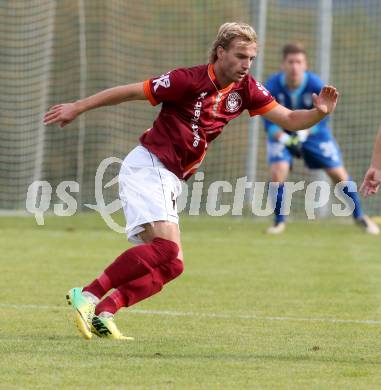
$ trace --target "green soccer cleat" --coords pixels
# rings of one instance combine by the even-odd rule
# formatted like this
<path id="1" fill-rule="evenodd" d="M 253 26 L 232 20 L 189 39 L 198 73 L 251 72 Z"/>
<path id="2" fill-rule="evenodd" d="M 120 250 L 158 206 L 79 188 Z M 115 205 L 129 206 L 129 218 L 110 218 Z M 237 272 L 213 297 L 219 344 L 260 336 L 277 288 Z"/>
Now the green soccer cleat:
<path id="1" fill-rule="evenodd" d="M 95 308 L 95 304 L 92 302 L 82 294 L 82 288 L 80 287 L 70 289 L 66 297 L 68 304 L 72 306 L 75 312 L 74 322 L 84 338 L 87 339 L 91 339 L 92 337 L 91 327 L 92 319 L 94 315 Z"/>
<path id="2" fill-rule="evenodd" d="M 102 338 L 106 338 L 120 340 L 134 340 L 134 338 L 125 336 L 119 331 L 114 321 L 114 318 L 112 314 L 106 315 L 101 314 L 100 316 L 94 315 L 92 319 L 92 325 L 91 329 L 93 333 Z"/>

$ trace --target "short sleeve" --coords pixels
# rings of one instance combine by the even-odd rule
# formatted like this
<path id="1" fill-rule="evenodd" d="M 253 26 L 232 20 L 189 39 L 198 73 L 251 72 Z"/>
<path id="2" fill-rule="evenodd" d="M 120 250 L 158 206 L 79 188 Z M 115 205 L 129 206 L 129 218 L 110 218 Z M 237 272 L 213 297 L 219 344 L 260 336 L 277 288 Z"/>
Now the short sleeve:
<path id="1" fill-rule="evenodd" d="M 155 77 L 144 81 L 144 92 L 147 98 L 153 106 L 166 101 L 177 101 L 181 99 L 189 89 L 192 79 L 188 69 L 180 68 L 171 71 L 158 77 Z"/>
<path id="2" fill-rule="evenodd" d="M 250 116 L 261 115 L 267 112 L 279 104 L 276 101 L 269 91 L 260 83 L 251 77 L 249 78 L 248 87 L 249 91 L 248 92 L 249 97 L 248 108 L 247 108 L 250 114 Z"/>

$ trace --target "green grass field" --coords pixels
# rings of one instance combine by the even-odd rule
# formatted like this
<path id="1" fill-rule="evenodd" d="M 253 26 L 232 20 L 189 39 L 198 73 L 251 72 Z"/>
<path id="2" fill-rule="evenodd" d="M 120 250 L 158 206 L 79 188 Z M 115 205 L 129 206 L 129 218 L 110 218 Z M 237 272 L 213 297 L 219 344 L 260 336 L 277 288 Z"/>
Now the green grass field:
<path id="1" fill-rule="evenodd" d="M 368 236 L 350 224 L 294 222 L 283 236 L 274 237 L 263 234 L 266 224 L 226 218 L 184 218 L 182 224 L 183 244 L 186 261 L 186 272 L 156 296 L 118 314 L 117 323 L 124 333 L 135 337 L 134 343 L 96 339 L 89 341 L 82 339 L 71 321 L 71 308 L 65 304 L 65 295 L 68 289 L 91 280 L 128 245 L 124 236 L 110 231 L 96 214 L 86 214 L 68 218 L 49 217 L 43 227 L 37 226 L 32 218 L 0 218 L 1 267 L 0 288 L 0 389 L 357 389 L 381 389 L 381 238 Z"/>

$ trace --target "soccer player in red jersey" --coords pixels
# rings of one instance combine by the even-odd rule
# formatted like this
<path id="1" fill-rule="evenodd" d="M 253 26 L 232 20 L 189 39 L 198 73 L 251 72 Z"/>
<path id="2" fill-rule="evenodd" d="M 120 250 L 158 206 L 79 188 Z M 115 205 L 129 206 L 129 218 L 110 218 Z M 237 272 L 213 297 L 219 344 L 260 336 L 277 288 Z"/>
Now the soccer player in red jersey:
<path id="1" fill-rule="evenodd" d="M 292 111 L 277 103 L 268 91 L 249 74 L 250 66 L 257 53 L 257 36 L 252 27 L 243 23 L 225 23 L 220 28 L 211 49 L 209 63 L 189 68 L 180 68 L 139 83 L 114 87 L 73 103 L 60 104 L 53 107 L 45 114 L 44 123 L 48 125 L 57 123 L 63 128 L 79 115 L 94 108 L 135 100 L 147 100 L 153 105 L 162 104 L 160 113 L 150 129 L 140 137 L 140 144 L 128 154 L 123 163 L 119 174 L 120 194 L 127 222 L 127 236 L 131 242 L 139 244 L 125 251 L 110 264 L 101 275 L 83 288 L 72 288 L 66 297 L 75 310 L 75 321 L 83 336 L 89 340 L 94 332 L 97 336 L 121 339 L 125 338 L 116 327 L 113 316 L 122 307 L 128 307 L 160 291 L 164 285 L 181 274 L 183 270 L 183 254 L 181 246 L 176 201 L 181 191 L 181 180 L 187 180 L 201 164 L 210 143 L 219 135 L 226 124 L 246 110 L 252 115 L 261 115 L 282 127 L 292 131 L 311 127 L 335 110 L 338 96 L 336 89 L 331 86 L 325 86 L 318 96 L 314 94 L 314 109 Z"/>
<path id="2" fill-rule="evenodd" d="M 375 143 L 372 157 L 371 164 L 366 173 L 362 184 L 360 188 L 361 193 L 366 197 L 367 196 L 373 195 L 377 193 L 379 189 L 381 182 L 381 127 L 380 127 Z"/>

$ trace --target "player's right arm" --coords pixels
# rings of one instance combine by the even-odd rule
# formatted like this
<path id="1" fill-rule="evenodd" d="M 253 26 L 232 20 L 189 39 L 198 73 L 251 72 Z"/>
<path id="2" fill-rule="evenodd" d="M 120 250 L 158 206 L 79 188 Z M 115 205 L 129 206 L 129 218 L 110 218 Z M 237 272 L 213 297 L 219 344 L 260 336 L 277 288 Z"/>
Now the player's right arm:
<path id="1" fill-rule="evenodd" d="M 110 88 L 102 91 L 96 94 L 77 101 L 72 103 L 59 104 L 52 107 L 44 116 L 44 124 L 47 125 L 58 123 L 62 127 L 72 122 L 76 117 L 85 112 L 96 108 L 105 106 L 116 105 L 126 101 L 143 100 L 147 99 L 144 89 L 143 82 L 133 84 L 125 85 Z"/>
<path id="2" fill-rule="evenodd" d="M 379 188 L 381 184 L 381 127 L 380 127 L 376 140 L 374 148 L 370 167 L 365 175 L 363 182 L 360 188 L 361 193 L 365 196 L 373 195 L 377 193 Z"/>

